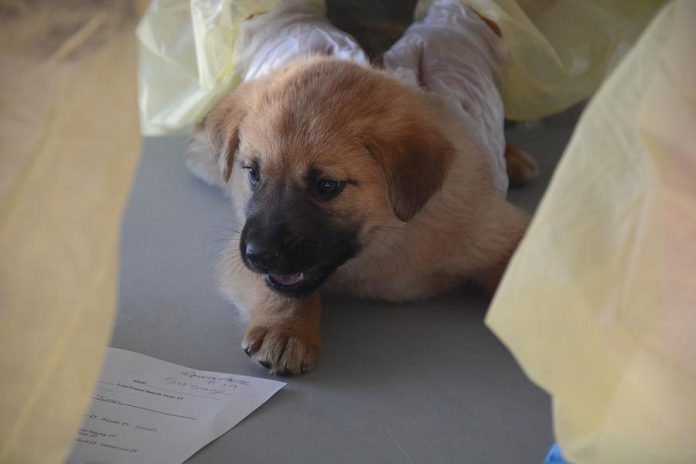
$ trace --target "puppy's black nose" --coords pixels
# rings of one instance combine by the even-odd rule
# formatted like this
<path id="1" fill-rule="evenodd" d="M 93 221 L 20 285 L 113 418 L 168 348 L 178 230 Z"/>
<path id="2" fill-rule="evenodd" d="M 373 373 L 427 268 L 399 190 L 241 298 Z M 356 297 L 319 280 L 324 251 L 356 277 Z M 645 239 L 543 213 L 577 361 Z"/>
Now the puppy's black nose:
<path id="1" fill-rule="evenodd" d="M 247 242 L 244 252 L 247 260 L 260 270 L 266 271 L 272 268 L 278 262 L 279 254 L 277 251 L 268 249 L 260 246 L 252 242 Z"/>

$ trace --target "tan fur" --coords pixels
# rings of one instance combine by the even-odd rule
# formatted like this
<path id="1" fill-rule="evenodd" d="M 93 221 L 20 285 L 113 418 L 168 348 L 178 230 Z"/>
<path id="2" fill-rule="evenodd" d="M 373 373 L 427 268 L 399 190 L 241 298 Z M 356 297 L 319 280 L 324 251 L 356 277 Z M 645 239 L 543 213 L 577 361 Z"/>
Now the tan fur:
<path id="1" fill-rule="evenodd" d="M 419 299 L 454 289 L 471 280 L 493 291 L 527 225 L 527 215 L 496 194 L 489 165 L 467 137 L 463 126 L 439 97 L 407 85 L 387 73 L 330 58 L 314 58 L 294 64 L 266 78 L 250 82 L 227 98 L 208 118 L 211 139 L 233 200 L 239 221 L 244 222 L 244 206 L 251 194 L 241 166 L 252 156 L 262 159 L 266 176 L 300 185 L 308 165 L 317 165 L 332 178 L 358 180 L 331 202 L 332 217 L 338 221 L 358 221 L 361 225 L 359 236 L 363 251 L 338 268 L 327 284 L 361 296 L 396 301 Z M 272 372 L 300 373 L 315 367 L 318 355 L 320 304 L 318 293 L 304 299 L 287 298 L 273 292 L 265 285 L 263 276 L 249 271 L 242 263 L 235 238 L 220 265 L 220 285 L 224 293 L 251 316 L 243 346 L 250 356 L 268 366 Z"/>
<path id="2" fill-rule="evenodd" d="M 504 155 L 505 157 L 510 186 L 515 188 L 524 186 L 538 176 L 538 166 L 535 160 L 526 152 L 511 144 L 507 144 Z"/>

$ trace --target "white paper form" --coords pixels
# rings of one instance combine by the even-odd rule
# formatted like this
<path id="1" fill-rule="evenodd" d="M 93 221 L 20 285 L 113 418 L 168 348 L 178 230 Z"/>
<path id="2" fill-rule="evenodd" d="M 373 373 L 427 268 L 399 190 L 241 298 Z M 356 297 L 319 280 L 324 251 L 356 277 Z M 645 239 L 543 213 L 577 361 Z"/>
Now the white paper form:
<path id="1" fill-rule="evenodd" d="M 221 373 L 195 370 L 126 350 L 108 348 L 100 380 L 94 393 L 92 405 L 80 429 L 67 464 L 126 463 L 151 464 L 180 464 L 205 445 L 233 427 L 283 387 L 285 383 L 276 381 Z"/>

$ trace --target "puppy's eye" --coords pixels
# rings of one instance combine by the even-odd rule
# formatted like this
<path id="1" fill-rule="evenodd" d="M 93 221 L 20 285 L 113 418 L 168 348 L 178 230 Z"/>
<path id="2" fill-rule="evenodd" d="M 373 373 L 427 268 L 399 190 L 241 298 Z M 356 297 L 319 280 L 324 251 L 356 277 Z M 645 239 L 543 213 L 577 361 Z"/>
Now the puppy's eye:
<path id="1" fill-rule="evenodd" d="M 321 179 L 316 181 L 313 188 L 314 194 L 323 199 L 329 199 L 337 196 L 342 190 L 344 186 L 344 182 L 337 181 L 331 180 Z"/>
<path id="2" fill-rule="evenodd" d="M 254 188 L 258 186 L 260 182 L 260 174 L 257 167 L 253 166 L 248 166 L 243 168 L 247 170 L 247 174 L 249 182 L 252 188 Z"/>

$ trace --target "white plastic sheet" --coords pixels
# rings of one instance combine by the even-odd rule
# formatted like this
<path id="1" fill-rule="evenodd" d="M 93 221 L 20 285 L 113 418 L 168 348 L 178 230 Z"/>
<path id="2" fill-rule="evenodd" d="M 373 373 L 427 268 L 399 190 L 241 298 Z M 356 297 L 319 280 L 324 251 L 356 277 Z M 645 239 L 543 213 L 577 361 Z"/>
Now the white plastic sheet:
<path id="1" fill-rule="evenodd" d="M 605 76 L 607 71 L 629 47 L 663 0 L 519 0 L 460 0 L 465 4 L 498 23 L 510 55 L 510 65 L 500 84 L 507 117 L 513 119 L 533 119 L 549 115 L 567 108 L 591 95 Z M 138 28 L 139 48 L 139 102 L 142 133 L 152 135 L 178 131 L 201 121 L 212 107 L 241 81 L 242 75 L 235 46 L 242 22 L 254 15 L 269 11 L 279 0 L 153 0 Z M 417 7 L 417 19 L 424 18 L 432 0 L 422 0 Z M 321 0 L 312 0 L 319 12 L 325 7 Z"/>
<path id="2" fill-rule="evenodd" d="M 285 0 L 270 11 L 245 21 L 236 40 L 234 53 L 236 69 L 241 73 L 243 81 L 258 77 L 295 60 L 319 54 L 327 55 L 361 64 L 368 64 L 367 56 L 353 37 L 332 25 L 326 17 L 323 3 L 310 0 Z"/>
<path id="3" fill-rule="evenodd" d="M 385 68 L 441 96 L 450 103 L 466 127 L 468 135 L 490 162 L 496 189 L 503 196 L 507 195 L 508 181 L 504 156 L 505 147 L 503 103 L 497 88 L 507 64 L 507 52 L 503 41 L 480 17 L 474 10 L 461 4 L 458 0 L 435 0 L 431 5 L 426 17 L 413 23 L 402 36 L 384 55 Z"/>

